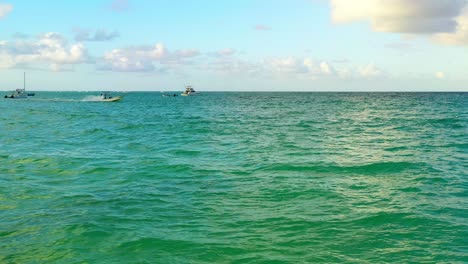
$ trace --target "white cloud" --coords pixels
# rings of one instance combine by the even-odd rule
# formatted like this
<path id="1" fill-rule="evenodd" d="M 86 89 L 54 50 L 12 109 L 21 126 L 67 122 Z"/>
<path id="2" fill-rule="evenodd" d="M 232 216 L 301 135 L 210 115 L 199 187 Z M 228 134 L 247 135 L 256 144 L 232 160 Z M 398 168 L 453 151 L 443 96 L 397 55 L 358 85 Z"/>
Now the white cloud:
<path id="1" fill-rule="evenodd" d="M 444 33 L 436 34 L 434 37 L 435 40 L 441 43 L 451 45 L 468 45 L 468 7 L 466 7 L 463 12 L 457 19 L 458 26 L 457 27 L 454 33 Z"/>
<path id="2" fill-rule="evenodd" d="M 445 76 L 444 72 L 436 72 L 435 75 L 436 78 L 440 79 L 444 79 L 445 77 Z"/>
<path id="3" fill-rule="evenodd" d="M 373 78 L 378 77 L 382 75 L 382 70 L 376 66 L 372 63 L 365 66 L 359 67 L 358 69 L 358 73 L 359 73 L 361 77 L 368 78 Z"/>
<path id="4" fill-rule="evenodd" d="M 106 62 L 102 65 L 97 68 L 103 70 L 115 71 L 120 72 L 144 72 L 153 71 L 155 68 L 150 60 L 137 59 L 133 59 L 123 56 L 121 57 L 114 57 L 110 60 L 109 57 L 105 58 Z"/>
<path id="5" fill-rule="evenodd" d="M 177 50 L 171 53 L 163 44 L 158 43 L 153 46 L 137 46 L 120 49 L 115 49 L 105 54 L 101 63 L 98 68 L 102 70 L 107 70 L 129 72 L 137 72 L 152 71 L 156 69 L 155 64 L 157 63 L 161 65 L 173 65 L 190 64 L 189 59 L 199 56 L 200 54 L 199 49 L 189 49 Z"/>
<path id="6" fill-rule="evenodd" d="M 360 21 L 366 21 L 370 22 L 374 31 L 381 32 L 388 32 L 416 34 L 423 34 L 432 35 L 433 40 L 439 43 L 450 45 L 468 45 L 468 0 L 352 0 L 330 0 L 332 11 L 332 18 L 333 22 L 339 24 Z"/>
<path id="7" fill-rule="evenodd" d="M 220 50 L 215 53 L 216 56 L 234 56 L 232 55 L 236 54 L 237 50 L 230 48 L 225 48 Z"/>
<path id="8" fill-rule="evenodd" d="M 207 70 L 229 75 L 246 76 L 253 78 L 274 79 L 278 78 L 283 79 L 302 79 L 317 80 L 322 79 L 335 80 L 368 79 L 385 78 L 388 76 L 380 68 L 373 64 L 363 65 L 353 65 L 350 61 L 346 60 L 347 63 L 326 61 L 322 60 L 318 61 L 308 57 L 296 57 L 292 56 L 268 58 L 257 61 L 243 59 L 233 55 L 231 56 L 211 56 L 212 59 L 207 62 L 204 67 Z"/>
<path id="9" fill-rule="evenodd" d="M 327 62 L 323 62 L 321 63 L 320 64 L 320 69 L 323 74 L 327 75 L 331 75 L 335 73 L 335 71 L 333 67 L 329 64 Z"/>
<path id="10" fill-rule="evenodd" d="M 178 50 L 174 52 L 173 56 L 178 59 L 183 58 L 190 58 L 195 57 L 200 55 L 200 53 L 198 49 L 184 49 L 182 50 Z"/>
<path id="11" fill-rule="evenodd" d="M 130 47 L 122 49 L 114 49 L 111 51 L 104 54 L 103 60 L 103 64 L 99 66 L 99 69 L 104 70 L 118 71 L 129 72 L 146 71 L 150 71 L 154 70 L 154 66 L 152 63 L 153 60 L 160 58 L 166 53 L 165 47 L 161 44 L 157 44 L 153 47 Z"/>
<path id="12" fill-rule="evenodd" d="M 308 75 L 312 78 L 315 78 L 329 76 L 336 76 L 337 71 L 329 62 L 323 61 L 317 63 L 310 58 L 303 58 L 288 57 L 284 58 L 280 58 L 268 59 L 265 62 L 267 70 L 270 71 L 282 74 Z"/>
<path id="13" fill-rule="evenodd" d="M 336 65 L 328 61 L 316 61 L 311 58 L 301 58 L 289 56 L 285 57 L 268 58 L 258 63 L 251 61 L 242 60 L 235 57 L 230 57 L 218 58 L 211 62 L 212 69 L 220 70 L 221 72 L 231 74 L 241 74 L 250 75 L 254 74 L 255 77 L 259 77 L 274 78 L 278 77 L 282 78 L 317 79 L 372 79 L 385 77 L 384 71 L 372 63 L 362 66 L 339 63 Z"/>
<path id="14" fill-rule="evenodd" d="M 274 71 L 278 73 L 284 74 L 299 73 L 305 73 L 309 70 L 307 66 L 305 65 L 303 60 L 290 56 L 289 57 L 281 58 L 275 58 L 267 59 L 265 60 L 265 64 Z"/>
<path id="15" fill-rule="evenodd" d="M 4 4 L 0 3 L 0 19 L 4 18 L 6 16 L 13 10 L 13 6 L 10 4 Z"/>
<path id="16" fill-rule="evenodd" d="M 49 64 L 52 69 L 56 69 L 57 67 L 69 64 L 70 65 L 86 63 L 90 61 L 86 48 L 82 43 L 78 43 L 70 45 L 67 42 L 60 34 L 51 32 L 49 33 L 42 34 L 33 40 L 19 40 L 11 42 L 6 41 L 0 42 L 0 67 L 9 68 L 19 65 L 28 65 L 32 63 L 42 63 Z"/>
<path id="17" fill-rule="evenodd" d="M 358 21 L 370 21 L 374 30 L 380 32 L 414 33 L 418 34 L 423 33 L 449 33 L 454 32 L 457 28 L 457 20 L 463 9 L 466 5 L 466 0 L 351 0 L 330 0 L 332 9 L 332 18 L 335 23 L 346 23 Z"/>
<path id="18" fill-rule="evenodd" d="M 169 72 L 183 72 L 189 68 L 233 76 L 246 76 L 254 78 L 283 78 L 316 79 L 322 78 L 331 79 L 370 79 L 384 76 L 383 71 L 375 65 L 371 64 L 362 66 L 342 62 L 335 64 L 329 61 L 316 61 L 310 58 L 304 58 L 291 56 L 283 57 L 264 58 L 259 60 L 246 59 L 234 49 L 228 48 L 205 54 L 204 61 L 195 59 L 202 55 L 198 49 L 189 49 L 177 50 L 171 53 L 163 44 L 159 43 L 153 46 L 136 46 L 112 50 L 106 53 L 98 64 L 98 69 L 110 71 L 129 72 L 146 72 L 159 71 L 163 70 Z"/>

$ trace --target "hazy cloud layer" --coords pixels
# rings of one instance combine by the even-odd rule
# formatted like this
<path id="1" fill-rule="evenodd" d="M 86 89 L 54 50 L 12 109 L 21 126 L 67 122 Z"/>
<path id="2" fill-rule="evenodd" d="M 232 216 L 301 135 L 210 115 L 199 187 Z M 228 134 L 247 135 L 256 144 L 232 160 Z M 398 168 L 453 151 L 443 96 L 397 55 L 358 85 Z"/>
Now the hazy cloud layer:
<path id="1" fill-rule="evenodd" d="M 232 48 L 227 48 L 208 53 L 201 53 L 198 49 L 192 48 L 170 51 L 163 43 L 157 43 L 151 46 L 145 45 L 112 49 L 96 60 L 96 69 L 105 71 L 124 72 L 158 72 L 177 73 L 195 69 L 216 74 L 226 74 L 232 76 L 242 76 L 252 78 L 268 78 L 310 79 L 327 78 L 341 79 L 364 78 L 375 78 L 384 76 L 383 71 L 373 64 L 358 66 L 347 63 L 336 63 L 328 61 L 317 61 L 311 58 L 305 57 L 300 58 L 291 56 L 263 58 L 256 60 L 243 58 L 243 54 Z M 50 32 L 28 39 L 16 39 L 12 41 L 0 41 L 0 68 L 29 67 L 43 68 L 45 64 L 53 71 L 73 71 L 76 65 L 94 62 L 88 54 L 86 47 L 83 43 L 77 43 L 69 44 L 61 34 Z"/>
<path id="2" fill-rule="evenodd" d="M 210 56 L 217 57 L 229 57 L 235 55 L 237 52 L 237 50 L 232 48 L 224 48 L 226 49 L 222 49 L 215 52 L 211 52 L 207 54 Z"/>
<path id="3" fill-rule="evenodd" d="M 385 76 L 384 72 L 378 67 L 372 63 L 367 65 L 360 66 L 356 66 L 340 63 L 336 65 L 328 61 L 317 61 L 311 58 L 301 58 L 290 56 L 284 57 L 264 58 L 259 61 L 255 61 L 244 59 L 232 55 L 230 56 L 215 56 L 212 60 L 208 61 L 205 67 L 208 70 L 229 75 L 242 75 L 257 78 L 276 78 L 311 79 L 329 78 L 336 79 L 372 79 Z"/>
<path id="4" fill-rule="evenodd" d="M 284 58 L 265 59 L 264 64 L 267 71 L 284 75 L 293 75 L 312 78 L 312 79 L 323 78 L 338 78 L 342 79 L 361 78 L 374 78 L 383 76 L 383 71 L 372 63 L 367 65 L 362 66 L 340 65 L 336 66 L 332 63 L 327 61 L 316 61 L 311 58 L 305 58 L 288 57 Z"/>
<path id="5" fill-rule="evenodd" d="M 144 72 L 153 71 L 156 69 L 155 64 L 166 65 L 172 65 L 191 64 L 190 59 L 200 55 L 199 49 L 191 49 L 177 50 L 171 53 L 162 43 L 158 43 L 153 46 L 135 46 L 118 49 L 114 49 L 110 52 L 106 52 L 98 68 L 101 70 L 106 70 L 126 72 Z"/>
<path id="6" fill-rule="evenodd" d="M 285 57 L 273 57 L 254 60 L 245 58 L 234 49 L 230 48 L 221 49 L 217 51 L 202 54 L 198 49 L 187 49 L 170 52 L 162 43 L 158 43 L 153 46 L 135 46 L 112 50 L 106 53 L 98 64 L 98 70 L 122 72 L 159 72 L 162 68 L 167 72 L 177 73 L 192 69 L 196 69 L 217 74 L 233 76 L 242 76 L 252 78 L 263 78 L 318 79 L 322 78 L 335 79 L 372 79 L 385 77 L 384 71 L 372 63 L 365 65 L 352 65 L 352 63 L 335 63 L 328 61 L 317 61 L 311 58 L 300 58 L 291 56 Z M 196 60 L 202 55 L 203 60 Z"/>
<path id="7" fill-rule="evenodd" d="M 130 9 L 130 4 L 128 0 L 113 0 L 109 6 L 109 8 L 111 11 L 118 12 L 122 12 L 126 11 Z"/>
<path id="8" fill-rule="evenodd" d="M 375 31 L 384 32 L 413 33 L 420 34 L 443 33 L 451 33 L 456 31 L 460 14 L 466 5 L 466 0 L 352 0 L 330 0 L 332 9 L 332 18 L 335 23 L 346 23 L 358 21 L 370 21 L 372 27 Z"/>
<path id="9" fill-rule="evenodd" d="M 221 74 L 253 76 L 258 77 L 263 74 L 262 70 L 263 70 L 261 63 L 256 62 L 241 58 L 239 58 L 237 50 L 230 48 L 226 48 L 213 52 L 207 54 L 211 56 L 205 60 L 202 67 L 205 71 L 208 71 Z"/>
<path id="10" fill-rule="evenodd" d="M 268 25 L 258 24 L 260 25 L 256 25 L 254 28 L 255 30 L 262 31 L 267 31 L 271 30 L 271 27 L 267 26 Z"/>
<path id="11" fill-rule="evenodd" d="M 12 36 L 12 38 L 17 39 L 25 39 L 29 38 L 29 35 L 24 33 L 19 32 L 15 32 Z"/>
<path id="12" fill-rule="evenodd" d="M 400 51 L 407 51 L 412 49 L 413 48 L 411 44 L 412 43 L 404 42 L 392 42 L 394 43 L 389 43 L 384 46 L 387 48 L 392 49 Z"/>
<path id="13" fill-rule="evenodd" d="M 120 35 L 118 31 L 109 32 L 105 30 L 97 30 L 94 32 L 90 31 L 92 30 L 88 30 L 78 28 L 74 29 L 75 35 L 75 40 L 81 42 L 87 41 L 90 42 L 101 42 L 114 40 L 114 39 L 119 37 Z"/>
<path id="14" fill-rule="evenodd" d="M 11 68 L 20 65 L 26 66 L 33 63 L 46 64 L 53 70 L 62 68 L 66 65 L 71 65 L 84 63 L 88 63 L 90 60 L 85 46 L 81 43 L 77 43 L 69 45 L 63 36 L 57 33 L 50 32 L 42 34 L 31 40 L 0 41 L 0 68 Z"/>
<path id="15" fill-rule="evenodd" d="M 8 13 L 9 13 L 13 10 L 13 6 L 10 4 L 6 4 L 0 3 L 0 19 L 1 19 L 8 15 Z"/>

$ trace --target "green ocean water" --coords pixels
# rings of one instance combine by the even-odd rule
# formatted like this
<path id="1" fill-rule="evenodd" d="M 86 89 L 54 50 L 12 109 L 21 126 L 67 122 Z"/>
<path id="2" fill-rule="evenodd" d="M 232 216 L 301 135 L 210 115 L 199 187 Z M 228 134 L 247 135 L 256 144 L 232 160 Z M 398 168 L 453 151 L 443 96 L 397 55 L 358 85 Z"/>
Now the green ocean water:
<path id="1" fill-rule="evenodd" d="M 0 263 L 468 263 L 468 93 L 206 93 L 192 97 L 162 97 L 160 93 L 125 93 L 123 101 L 116 103 L 93 102 L 91 97 L 97 93 L 41 92 L 29 100 L 0 100 Z"/>

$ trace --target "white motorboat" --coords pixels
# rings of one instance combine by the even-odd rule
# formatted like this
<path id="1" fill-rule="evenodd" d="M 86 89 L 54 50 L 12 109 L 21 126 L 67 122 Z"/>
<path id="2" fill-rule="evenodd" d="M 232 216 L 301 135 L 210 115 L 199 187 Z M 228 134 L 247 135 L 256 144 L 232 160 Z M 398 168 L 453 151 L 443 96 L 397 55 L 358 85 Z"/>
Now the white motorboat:
<path id="1" fill-rule="evenodd" d="M 120 96 L 115 96 L 117 97 L 110 96 L 112 95 L 108 92 L 103 92 L 101 95 L 101 101 L 106 102 L 114 102 L 119 101 L 123 98 Z"/>
<path id="2" fill-rule="evenodd" d="M 190 86 L 185 86 L 185 91 L 180 95 L 185 96 L 189 96 L 198 95 L 199 93 L 194 90 L 193 87 L 189 85 Z"/>

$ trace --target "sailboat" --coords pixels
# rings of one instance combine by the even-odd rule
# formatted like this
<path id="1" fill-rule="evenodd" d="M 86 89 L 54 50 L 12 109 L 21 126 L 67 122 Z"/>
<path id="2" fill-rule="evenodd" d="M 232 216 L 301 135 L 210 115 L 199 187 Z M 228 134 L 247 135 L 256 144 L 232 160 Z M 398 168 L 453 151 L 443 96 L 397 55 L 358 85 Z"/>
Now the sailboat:
<path id="1" fill-rule="evenodd" d="M 26 92 L 26 73 L 24 73 L 24 84 L 23 89 L 17 89 L 10 95 L 5 95 L 4 98 L 13 99 L 27 99 L 29 94 L 27 93 Z M 30 96 L 34 96 L 34 92 L 33 94 L 32 92 Z"/>

